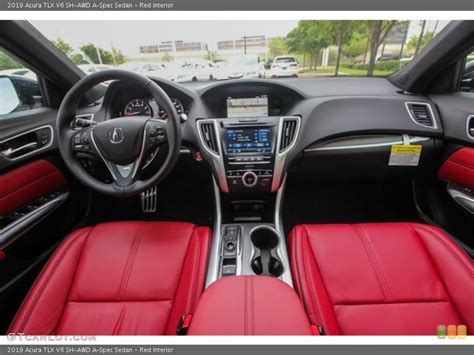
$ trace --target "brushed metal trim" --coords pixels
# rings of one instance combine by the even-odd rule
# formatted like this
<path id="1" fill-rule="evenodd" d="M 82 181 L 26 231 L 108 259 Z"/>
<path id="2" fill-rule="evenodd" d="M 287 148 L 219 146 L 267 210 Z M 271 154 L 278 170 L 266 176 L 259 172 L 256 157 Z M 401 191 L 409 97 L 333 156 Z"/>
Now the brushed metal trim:
<path id="1" fill-rule="evenodd" d="M 435 115 L 430 104 L 425 102 L 419 102 L 405 101 L 405 106 L 408 112 L 410 117 L 414 123 L 418 125 L 426 128 L 437 129 L 438 127 Z M 433 126 L 427 126 L 420 123 L 416 121 L 415 117 L 413 117 L 409 107 L 410 104 L 420 105 L 424 105 L 427 106 L 431 114 L 433 121 Z"/>
<path id="2" fill-rule="evenodd" d="M 305 149 L 305 152 L 322 151 L 342 150 L 355 149 L 361 149 L 374 148 L 390 146 L 396 144 L 404 144 L 402 135 L 400 135 L 400 139 L 395 140 L 390 142 L 376 143 L 368 144 L 352 145 L 332 147 L 324 147 L 324 146 L 316 148 L 309 148 Z M 428 137 L 424 137 L 417 136 L 411 137 L 409 139 L 410 144 L 423 142 L 432 139 Z"/>
<path id="3" fill-rule="evenodd" d="M 7 138 L 2 141 L 0 141 L 0 145 L 30 133 L 38 131 L 42 129 L 48 128 L 50 131 L 51 137 L 50 135 L 50 140 L 48 144 L 37 149 L 27 153 L 14 158 L 10 158 L 5 155 L 2 152 L 2 154 L 7 160 L 11 161 L 15 161 L 29 156 L 33 154 L 35 154 L 48 148 L 53 144 L 54 140 L 54 130 L 52 126 L 53 125 L 45 125 L 38 127 L 18 134 L 12 137 Z"/>

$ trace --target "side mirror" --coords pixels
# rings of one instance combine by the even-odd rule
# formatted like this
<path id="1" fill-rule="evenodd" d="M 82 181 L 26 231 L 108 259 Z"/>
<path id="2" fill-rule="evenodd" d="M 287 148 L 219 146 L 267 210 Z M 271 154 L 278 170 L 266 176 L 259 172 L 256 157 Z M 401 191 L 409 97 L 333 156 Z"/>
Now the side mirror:
<path id="1" fill-rule="evenodd" d="M 6 76 L 0 76 L 0 97 L 2 98 L 0 101 L 0 115 L 5 115 L 15 111 L 19 107 L 21 102 L 14 85 L 10 77 Z"/>
<path id="2" fill-rule="evenodd" d="M 461 82 L 461 91 L 468 92 L 470 92 L 474 90 L 474 68 L 472 67 L 467 70 L 466 71 L 463 76 Z"/>
<path id="3" fill-rule="evenodd" d="M 42 106 L 43 102 L 40 87 L 37 81 L 32 79 L 20 76 L 0 76 L 0 101 L 0 115 L 3 115 L 18 111 L 33 109 Z"/>

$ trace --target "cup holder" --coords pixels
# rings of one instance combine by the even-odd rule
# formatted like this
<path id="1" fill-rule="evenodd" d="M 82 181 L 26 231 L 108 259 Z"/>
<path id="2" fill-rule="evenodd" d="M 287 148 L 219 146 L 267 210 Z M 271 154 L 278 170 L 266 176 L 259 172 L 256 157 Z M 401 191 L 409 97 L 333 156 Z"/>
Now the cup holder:
<path id="1" fill-rule="evenodd" d="M 279 238 L 275 230 L 269 227 L 262 226 L 254 229 L 250 234 L 251 240 L 255 248 L 255 255 L 251 262 L 251 267 L 255 274 L 260 275 L 270 275 L 278 278 L 283 272 L 283 266 L 277 254 L 277 247 L 279 242 Z"/>

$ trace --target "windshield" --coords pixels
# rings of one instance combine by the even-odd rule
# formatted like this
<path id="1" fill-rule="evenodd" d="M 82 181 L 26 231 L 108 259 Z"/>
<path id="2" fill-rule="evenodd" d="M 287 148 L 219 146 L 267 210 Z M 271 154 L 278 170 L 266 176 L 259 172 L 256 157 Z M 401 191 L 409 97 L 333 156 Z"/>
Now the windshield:
<path id="1" fill-rule="evenodd" d="M 402 68 L 421 52 L 446 25 L 449 21 L 335 20 L 266 21 L 237 21 L 127 21 L 127 26 L 121 21 L 108 21 L 106 26 L 101 21 L 32 21 L 34 26 L 87 74 L 115 67 L 178 82 L 220 80 L 247 78 L 271 79 L 306 78 L 325 76 L 387 76 Z"/>

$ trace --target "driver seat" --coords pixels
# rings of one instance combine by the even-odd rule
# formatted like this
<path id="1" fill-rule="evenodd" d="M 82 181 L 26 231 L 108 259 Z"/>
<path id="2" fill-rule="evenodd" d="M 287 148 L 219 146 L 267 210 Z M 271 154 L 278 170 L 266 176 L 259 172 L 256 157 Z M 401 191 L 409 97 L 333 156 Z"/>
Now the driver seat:
<path id="1" fill-rule="evenodd" d="M 179 320 L 184 314 L 192 313 L 204 288 L 211 233 L 209 228 L 181 222 L 114 222 L 80 229 L 72 233 L 62 242 L 40 274 L 19 310 L 8 332 L 38 335 L 175 335 Z"/>

